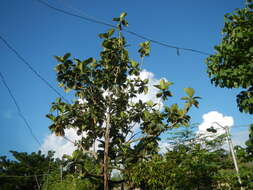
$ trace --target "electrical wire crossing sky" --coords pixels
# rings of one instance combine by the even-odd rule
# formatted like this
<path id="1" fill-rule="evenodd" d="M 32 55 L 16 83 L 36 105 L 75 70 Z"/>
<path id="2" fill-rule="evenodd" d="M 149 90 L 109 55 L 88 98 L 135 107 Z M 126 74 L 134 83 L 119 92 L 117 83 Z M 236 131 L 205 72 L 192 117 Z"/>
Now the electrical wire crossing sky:
<path id="1" fill-rule="evenodd" d="M 137 51 L 139 42 L 151 41 L 151 52 L 149 57 L 145 58 L 143 68 L 150 80 L 156 81 L 163 77 L 175 84 L 171 88 L 174 96 L 166 103 L 180 102 L 180 97 L 184 96 L 183 88 L 188 87 L 194 88 L 197 96 L 201 97 L 199 109 L 193 109 L 190 113 L 192 123 L 203 123 L 202 116 L 213 111 L 233 117 L 234 125 L 231 129 L 232 134 L 238 134 L 237 142 L 243 143 L 246 139 L 248 134 L 248 127 L 239 126 L 252 123 L 252 115 L 239 113 L 236 103 L 236 96 L 240 90 L 234 89 L 217 88 L 211 84 L 206 71 L 205 59 L 214 52 L 214 46 L 219 43 L 222 36 L 221 32 L 224 22 L 224 14 L 231 12 L 237 8 L 244 7 L 244 1 L 234 1 L 216 0 L 212 1 L 204 0 L 198 0 L 191 2 L 186 0 L 180 1 L 163 1 L 157 2 L 140 0 L 133 2 L 127 1 L 122 4 L 115 0 L 107 1 L 96 0 L 92 1 L 40 0 L 14 1 L 2 0 L 0 4 L 0 15 L 1 21 L 0 37 L 1 79 L 0 120 L 1 124 L 0 145 L 1 155 L 9 155 L 9 150 L 23 151 L 27 152 L 36 151 L 44 144 L 46 138 L 51 134 L 48 127 L 51 123 L 45 116 L 49 111 L 51 104 L 58 96 L 65 101 L 71 102 L 74 98 L 72 93 L 66 94 L 58 85 L 54 69 L 57 63 L 53 56 L 62 56 L 69 51 L 74 58 L 85 59 L 92 57 L 98 60 L 102 41 L 97 35 L 115 27 L 112 18 L 119 16 L 122 12 L 126 12 L 129 25 L 123 32 L 126 38 L 130 57 L 140 62 Z"/>

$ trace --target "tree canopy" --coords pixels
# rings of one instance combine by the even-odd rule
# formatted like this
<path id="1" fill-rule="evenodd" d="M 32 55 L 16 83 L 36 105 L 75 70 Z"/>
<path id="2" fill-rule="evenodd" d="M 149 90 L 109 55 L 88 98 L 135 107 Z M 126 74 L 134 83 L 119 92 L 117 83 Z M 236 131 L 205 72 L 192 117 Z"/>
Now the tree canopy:
<path id="1" fill-rule="evenodd" d="M 15 190 L 13 189 L 22 190 L 39 189 L 42 185 L 44 181 L 44 177 L 52 170 L 55 170 L 56 162 L 53 157 L 54 153 L 49 151 L 46 156 L 40 151 L 29 154 L 25 152 L 10 151 L 15 159 L 10 161 L 6 156 L 0 156 L 0 189 L 3 190 Z"/>
<path id="2" fill-rule="evenodd" d="M 246 8 L 238 9 L 231 13 L 225 15 L 225 22 L 224 27 L 222 31 L 223 36 L 220 44 L 215 47 L 215 53 L 211 55 L 206 59 L 206 63 L 208 67 L 208 74 L 213 84 L 222 88 L 241 88 L 245 89 L 240 92 L 237 96 L 237 102 L 239 110 L 242 112 L 253 114 L 253 5 L 252 0 L 247 0 L 247 4 Z"/>
<path id="3" fill-rule="evenodd" d="M 149 90 L 147 85 L 149 80 L 140 78 L 141 67 L 144 58 L 150 54 L 150 42 L 145 42 L 140 44 L 139 52 L 141 60 L 141 65 L 139 62 L 129 58 L 128 50 L 126 48 L 128 44 L 123 34 L 123 28 L 128 26 L 126 19 L 126 13 L 123 13 L 117 18 L 112 19 L 117 22 L 117 27 L 98 35 L 102 40 L 102 50 L 100 53 L 100 59 L 90 58 L 83 60 L 75 58 L 71 59 L 71 54 L 67 53 L 63 56 L 55 56 L 59 63 L 56 67 L 57 77 L 60 86 L 67 91 L 73 91 L 76 99 L 71 103 L 65 102 L 59 98 L 52 104 L 51 111 L 47 116 L 54 123 L 48 128 L 57 135 L 64 136 L 64 130 L 68 128 L 74 128 L 82 139 L 76 140 L 76 144 L 79 149 L 92 155 L 99 161 L 103 178 L 105 190 L 109 189 L 110 174 L 112 170 L 118 170 L 125 172 L 134 164 L 141 160 L 146 159 L 159 151 L 158 143 L 160 139 L 160 135 L 170 129 L 176 127 L 188 125 L 190 118 L 188 112 L 192 106 L 198 107 L 198 97 L 194 96 L 195 91 L 191 88 L 184 88 L 186 95 L 182 99 L 185 103 L 182 108 L 177 104 L 173 104 L 169 106 L 161 103 L 173 95 L 169 88 L 173 83 L 163 79 L 155 86 L 159 91 L 156 97 L 160 99 L 160 104 L 155 104 L 152 100 L 145 102 L 135 97 L 140 94 L 147 94 Z M 95 142 L 99 143 L 99 148 L 92 153 L 91 149 Z M 134 133 L 133 127 L 139 126 L 138 135 Z M 95 174 L 87 173 L 87 176 L 95 176 Z M 98 178 L 102 176 L 97 175 Z"/>
<path id="4" fill-rule="evenodd" d="M 136 188 L 144 190 L 162 189 L 171 190 L 206 190 L 210 189 L 223 190 L 236 190 L 240 188 L 239 186 L 232 159 L 229 152 L 223 146 L 226 140 L 224 135 L 220 136 L 215 135 L 216 138 L 209 138 L 199 135 L 194 128 L 188 128 L 182 127 L 178 129 L 171 129 L 170 132 L 167 149 L 163 154 L 157 153 L 143 159 L 139 159 L 136 163 L 127 166 L 128 172 L 123 172 L 114 173 L 109 181 L 110 189 L 124 189 L 128 190 Z M 21 152 L 11 151 L 16 160 L 9 160 L 3 155 L 0 160 L 0 189 L 5 190 L 99 190 L 103 189 L 103 176 L 97 177 L 101 172 L 101 166 L 99 160 L 88 154 L 80 150 L 76 150 L 70 155 L 63 156 L 62 160 L 57 159 L 53 159 L 53 152 L 49 152 L 47 156 L 39 152 L 30 154 Z M 242 178 L 242 187 L 249 190 L 253 188 L 252 180 L 253 176 L 252 170 L 253 168 L 252 155 L 248 148 L 236 146 L 236 150 L 241 180 Z"/>

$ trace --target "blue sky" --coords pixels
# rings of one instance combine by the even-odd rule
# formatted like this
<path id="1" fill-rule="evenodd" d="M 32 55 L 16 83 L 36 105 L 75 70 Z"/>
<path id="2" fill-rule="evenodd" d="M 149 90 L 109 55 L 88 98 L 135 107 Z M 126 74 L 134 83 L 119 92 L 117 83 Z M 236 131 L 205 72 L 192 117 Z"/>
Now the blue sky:
<path id="1" fill-rule="evenodd" d="M 111 19 L 118 16 L 123 11 L 128 13 L 129 29 L 148 37 L 176 46 L 190 48 L 212 53 L 214 45 L 218 44 L 221 38 L 221 31 L 224 21 L 224 14 L 232 11 L 236 8 L 242 8 L 244 0 L 186 0 L 178 1 L 174 0 L 148 1 L 141 0 L 131 1 L 118 1 L 114 0 L 106 1 L 95 0 L 91 1 L 73 0 L 48 0 L 53 5 L 80 14 L 93 16 L 111 23 Z M 62 55 L 67 52 L 71 52 L 76 57 L 82 59 L 93 57 L 97 58 L 101 49 L 101 41 L 98 37 L 99 33 L 106 31 L 108 27 L 103 26 L 61 14 L 46 7 L 34 0 L 1 0 L 0 5 L 0 18 L 1 24 L 0 33 L 10 44 L 14 46 L 25 59 L 57 89 L 56 75 L 53 69 L 57 63 L 52 56 L 57 55 Z M 212 111 L 217 111 L 223 114 L 234 118 L 235 125 L 248 124 L 252 122 L 252 115 L 239 113 L 236 104 L 236 94 L 240 91 L 235 89 L 223 89 L 212 86 L 206 72 L 204 61 L 207 56 L 190 52 L 180 51 L 180 56 L 177 56 L 176 50 L 163 47 L 155 44 L 151 44 L 151 55 L 145 61 L 144 68 L 154 74 L 156 78 L 164 77 L 175 83 L 171 89 L 175 95 L 168 103 L 179 101 L 179 97 L 183 96 L 183 88 L 191 86 L 195 89 L 197 95 L 202 97 L 199 109 L 191 110 L 192 123 L 201 123 L 203 114 Z M 51 102 L 58 96 L 36 77 L 0 40 L 0 49 L 1 71 L 14 94 L 25 116 L 29 122 L 35 134 L 41 142 L 50 133 L 48 129 L 50 122 L 45 116 L 49 111 Z M 19 117 L 15 106 L 4 86 L 0 82 L 0 123 L 1 127 L 0 142 L 0 155 L 7 154 L 9 150 L 26 151 L 36 151 L 39 147 L 31 136 L 24 123 Z M 141 40 L 136 37 L 126 34 L 129 45 L 130 56 L 138 60 L 136 51 Z M 246 127 L 232 129 L 234 136 L 248 130 Z"/>

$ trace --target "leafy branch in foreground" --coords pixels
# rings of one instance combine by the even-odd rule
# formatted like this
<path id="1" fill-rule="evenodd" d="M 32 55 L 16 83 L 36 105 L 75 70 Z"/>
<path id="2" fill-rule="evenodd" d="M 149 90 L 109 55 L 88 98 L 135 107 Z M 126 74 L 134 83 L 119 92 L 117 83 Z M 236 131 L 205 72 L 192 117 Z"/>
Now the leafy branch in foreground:
<path id="1" fill-rule="evenodd" d="M 215 47 L 216 52 L 205 60 L 208 67 L 208 74 L 213 84 L 222 88 L 241 88 L 245 89 L 240 92 L 237 96 L 237 102 L 239 110 L 242 112 L 253 114 L 253 0 L 247 0 L 247 7 L 242 9 L 238 9 L 232 13 L 225 15 L 225 24 L 223 30 L 222 29 L 223 37 L 221 43 Z"/>

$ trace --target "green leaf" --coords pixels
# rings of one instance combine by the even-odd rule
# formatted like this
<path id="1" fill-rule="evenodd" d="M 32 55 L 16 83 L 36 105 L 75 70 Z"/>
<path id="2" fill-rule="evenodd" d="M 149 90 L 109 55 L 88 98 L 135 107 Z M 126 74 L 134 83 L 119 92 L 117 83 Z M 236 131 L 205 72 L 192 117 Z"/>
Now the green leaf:
<path id="1" fill-rule="evenodd" d="M 117 21 L 116 22 L 120 21 L 120 18 L 113 18 L 113 21 Z"/>
<path id="2" fill-rule="evenodd" d="M 171 97 L 173 96 L 172 93 L 168 90 L 164 91 L 163 94 L 164 98 Z"/>
<path id="3" fill-rule="evenodd" d="M 138 51 L 139 52 L 141 57 L 143 58 L 143 57 L 151 55 L 150 54 L 150 42 L 148 41 L 144 42 L 139 44 L 140 48 Z"/>
<path id="4" fill-rule="evenodd" d="M 166 80 L 166 84 L 167 88 L 175 83 L 167 81 Z"/>
<path id="5" fill-rule="evenodd" d="M 50 112 L 54 112 L 56 109 L 55 105 L 54 107 L 53 105 L 50 109 Z"/>
<path id="6" fill-rule="evenodd" d="M 91 57 L 83 61 L 83 64 L 90 64 L 95 62 L 97 61 L 93 58 Z"/>
<path id="7" fill-rule="evenodd" d="M 123 112 L 120 112 L 120 117 L 124 118 L 126 116 L 125 112 L 121 111 Z"/>
<path id="8" fill-rule="evenodd" d="M 148 78 L 144 80 L 143 81 L 144 84 L 148 84 L 149 80 Z"/>
<path id="9" fill-rule="evenodd" d="M 120 17 L 119 17 L 122 22 L 124 18 L 126 15 L 127 17 L 127 13 L 123 12 L 124 13 L 121 13 Z"/>
<path id="10" fill-rule="evenodd" d="M 199 102 L 198 101 L 194 101 L 193 104 L 196 108 L 199 108 Z"/>
<path id="11" fill-rule="evenodd" d="M 163 79 L 161 79 L 159 83 L 159 87 L 160 85 L 159 89 L 164 90 L 165 90 L 174 83 L 166 81 Z"/>
<path id="12" fill-rule="evenodd" d="M 109 37 L 113 35 L 115 31 L 115 29 L 111 28 L 113 29 L 108 30 L 108 35 Z"/>
<path id="13" fill-rule="evenodd" d="M 55 68 L 56 71 L 59 72 L 65 69 L 65 66 L 62 64 L 57 64 Z"/>
<path id="14" fill-rule="evenodd" d="M 187 94 L 189 97 L 193 97 L 193 96 L 195 92 L 193 88 L 184 88 L 184 90 Z"/>
<path id="15" fill-rule="evenodd" d="M 180 99 L 182 100 L 190 100 L 188 99 L 190 98 L 185 96 Z"/>
<path id="16" fill-rule="evenodd" d="M 108 33 L 102 33 L 98 35 L 100 36 L 99 37 L 103 39 L 107 39 L 109 37 Z"/>
<path id="17" fill-rule="evenodd" d="M 52 114 L 47 114 L 46 117 L 47 117 L 51 120 L 54 121 L 55 120 L 55 116 Z"/>
<path id="18" fill-rule="evenodd" d="M 164 90 L 167 88 L 166 83 L 167 82 L 163 79 L 161 79 L 159 84 L 160 84 L 161 89 Z"/>
<path id="19" fill-rule="evenodd" d="M 64 62 L 64 59 L 62 57 L 58 56 L 54 56 L 55 59 L 59 62 Z"/>
<path id="20" fill-rule="evenodd" d="M 252 46 L 249 50 L 252 54 L 253 52 L 253 48 Z"/>
<path id="21" fill-rule="evenodd" d="M 144 88 L 144 94 L 147 94 L 148 92 L 148 87 L 146 85 Z"/>
<path id="22" fill-rule="evenodd" d="M 178 105 L 176 104 L 172 104 L 171 108 L 169 109 L 172 111 L 177 111 L 178 109 Z"/>
<path id="23" fill-rule="evenodd" d="M 122 24 L 127 27 L 128 25 L 128 23 L 125 19 L 124 21 L 123 19 Z"/>
<path id="24" fill-rule="evenodd" d="M 108 49 L 112 49 L 113 45 L 113 43 L 111 41 L 107 40 L 102 43 L 103 47 L 104 47 Z"/>
<path id="25" fill-rule="evenodd" d="M 79 62 L 77 66 L 80 70 L 82 74 L 83 73 L 85 68 L 84 62 L 80 62 L 80 64 Z"/>
<path id="26" fill-rule="evenodd" d="M 161 90 L 161 89 L 160 85 L 152 85 L 155 87 Z"/>
<path id="27" fill-rule="evenodd" d="M 60 112 L 64 112 L 65 108 L 63 105 L 58 105 L 57 108 Z"/>
<path id="28" fill-rule="evenodd" d="M 61 102 L 61 98 L 56 98 L 56 101 L 54 102 L 59 103 Z"/>
<path id="29" fill-rule="evenodd" d="M 156 94 L 157 99 L 158 98 L 162 96 L 163 94 L 164 93 L 160 92 Z"/>
<path id="30" fill-rule="evenodd" d="M 243 36 L 243 34 L 244 33 L 241 32 L 237 33 L 237 37 L 240 38 L 244 37 Z"/>
<path id="31" fill-rule="evenodd" d="M 80 154 L 81 153 L 77 150 L 76 150 L 72 153 L 72 157 L 75 159 L 77 159 Z"/>
<path id="32" fill-rule="evenodd" d="M 131 61 L 131 66 L 135 68 L 139 65 L 138 64 L 136 61 L 132 60 Z"/>
<path id="33" fill-rule="evenodd" d="M 67 53 L 63 56 L 63 60 L 66 61 L 71 55 L 71 53 Z"/>
<path id="34" fill-rule="evenodd" d="M 154 105 L 154 102 L 152 100 L 148 100 L 150 101 L 146 102 L 147 105 L 151 107 L 155 106 Z"/>
<path id="35" fill-rule="evenodd" d="M 146 119 L 149 118 L 150 114 L 146 109 L 143 113 L 144 113 L 144 116 Z"/>

